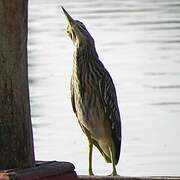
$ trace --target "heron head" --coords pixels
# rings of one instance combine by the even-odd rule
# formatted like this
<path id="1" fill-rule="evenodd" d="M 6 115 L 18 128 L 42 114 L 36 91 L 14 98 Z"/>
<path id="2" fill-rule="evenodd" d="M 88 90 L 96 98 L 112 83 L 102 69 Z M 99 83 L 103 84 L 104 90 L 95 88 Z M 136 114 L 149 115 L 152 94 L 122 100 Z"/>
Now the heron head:
<path id="1" fill-rule="evenodd" d="M 65 15 L 65 17 L 67 21 L 67 27 L 66 31 L 68 35 L 76 46 L 80 46 L 88 44 L 94 45 L 94 41 L 92 37 L 88 31 L 83 23 L 77 20 L 75 20 L 68 14 L 66 10 L 62 7 L 62 9 Z"/>

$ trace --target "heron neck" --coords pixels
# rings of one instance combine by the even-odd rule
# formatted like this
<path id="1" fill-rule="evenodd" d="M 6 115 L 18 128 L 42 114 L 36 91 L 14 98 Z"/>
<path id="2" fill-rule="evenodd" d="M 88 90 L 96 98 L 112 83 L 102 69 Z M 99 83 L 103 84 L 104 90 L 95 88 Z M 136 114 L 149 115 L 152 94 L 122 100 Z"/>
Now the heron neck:
<path id="1" fill-rule="evenodd" d="M 75 52 L 76 56 L 76 60 L 78 61 L 80 60 L 85 61 L 90 60 L 94 60 L 98 59 L 98 54 L 97 54 L 95 46 L 91 44 L 84 44 L 82 45 L 76 46 Z"/>

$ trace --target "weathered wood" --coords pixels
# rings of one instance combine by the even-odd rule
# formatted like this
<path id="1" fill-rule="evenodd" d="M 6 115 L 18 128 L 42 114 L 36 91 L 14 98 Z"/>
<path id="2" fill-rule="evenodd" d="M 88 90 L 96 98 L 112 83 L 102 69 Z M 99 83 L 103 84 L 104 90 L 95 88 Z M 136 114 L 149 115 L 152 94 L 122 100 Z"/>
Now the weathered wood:
<path id="1" fill-rule="evenodd" d="M 21 168 L 26 167 L 30 167 L 34 165 L 34 156 L 33 143 L 31 122 L 30 115 L 29 93 L 28 86 L 27 61 L 27 16 L 28 0 L 1 0 L 0 3 L 0 169 L 5 169 L 18 167 Z"/>
<path id="2" fill-rule="evenodd" d="M 75 169 L 74 165 L 68 162 L 59 162 L 53 161 L 55 162 L 38 162 L 36 166 L 31 168 L 21 169 L 8 170 L 0 171 L 0 177 L 5 178 L 1 180 L 3 180 L 7 179 L 20 180 L 76 180 L 77 178 L 76 172 L 73 170 Z"/>
<path id="3" fill-rule="evenodd" d="M 142 176 L 138 177 L 128 176 L 130 177 L 126 176 L 114 176 L 116 177 L 108 176 L 90 176 L 82 175 L 77 177 L 79 178 L 77 179 L 82 180 L 180 180 L 180 177 L 171 176 L 173 177 L 167 176 Z"/>
<path id="4" fill-rule="evenodd" d="M 75 179 L 84 180 L 180 180 L 180 177 L 172 176 L 141 176 L 137 177 L 129 176 L 114 176 L 116 177 L 108 176 L 93 176 L 81 175 L 77 176 L 75 171 L 73 170 L 75 169 L 74 165 L 68 162 L 58 162 L 54 161 L 52 162 L 36 162 L 36 167 L 29 168 L 25 169 L 17 169 L 0 171 L 0 180 L 8 180 L 12 179 L 15 180 L 46 180 L 77 180 Z"/>

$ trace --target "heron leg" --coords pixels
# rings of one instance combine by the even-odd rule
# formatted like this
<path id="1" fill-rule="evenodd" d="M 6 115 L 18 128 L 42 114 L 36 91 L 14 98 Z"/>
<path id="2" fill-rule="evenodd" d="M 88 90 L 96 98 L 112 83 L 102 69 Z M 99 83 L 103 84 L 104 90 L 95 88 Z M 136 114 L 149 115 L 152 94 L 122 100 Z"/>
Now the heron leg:
<path id="1" fill-rule="evenodd" d="M 93 145 L 90 141 L 89 144 L 89 175 L 94 175 L 92 169 L 92 155 Z"/>
<path id="2" fill-rule="evenodd" d="M 111 156 L 112 168 L 112 172 L 111 176 L 116 176 L 117 174 L 115 163 L 115 154 L 113 146 L 109 146 L 110 156 Z"/>

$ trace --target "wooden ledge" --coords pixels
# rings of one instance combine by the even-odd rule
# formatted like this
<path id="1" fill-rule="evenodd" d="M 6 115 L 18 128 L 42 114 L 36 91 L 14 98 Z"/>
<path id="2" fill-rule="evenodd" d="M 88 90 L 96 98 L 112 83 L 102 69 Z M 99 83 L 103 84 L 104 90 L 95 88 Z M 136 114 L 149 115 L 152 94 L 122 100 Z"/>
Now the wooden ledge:
<path id="1" fill-rule="evenodd" d="M 77 177 L 79 178 L 77 179 L 82 180 L 180 180 L 180 177 L 174 177 L 172 176 L 173 177 L 167 176 L 148 176 L 136 177 L 120 176 L 113 176 L 115 177 L 109 176 L 91 176 L 81 175 Z"/>
<path id="2" fill-rule="evenodd" d="M 140 177 L 116 176 L 115 177 L 109 176 L 93 176 L 81 175 L 77 176 L 74 165 L 68 162 L 62 162 L 52 161 L 48 162 L 38 161 L 35 167 L 23 169 L 16 169 L 0 171 L 0 180 L 78 180 L 128 180 L 180 180 L 180 177 L 160 176 L 144 176 Z"/>
<path id="3" fill-rule="evenodd" d="M 42 180 L 77 180 L 77 176 L 75 171 L 73 170 L 75 169 L 74 165 L 68 162 L 59 162 L 55 161 L 47 162 L 38 161 L 35 167 L 28 168 L 24 169 L 17 169 L 0 171 L 0 180 Z"/>

